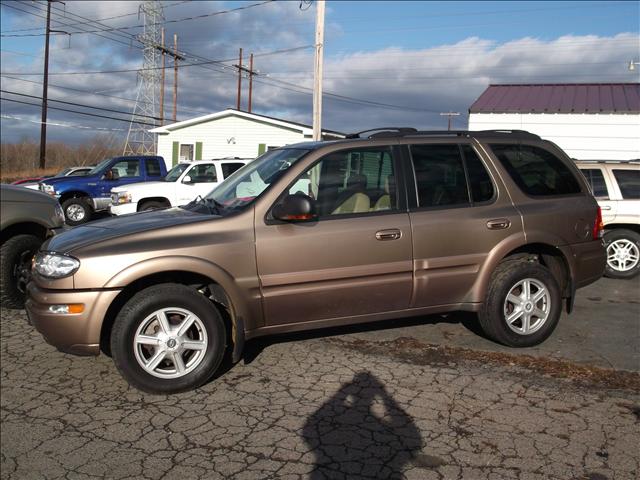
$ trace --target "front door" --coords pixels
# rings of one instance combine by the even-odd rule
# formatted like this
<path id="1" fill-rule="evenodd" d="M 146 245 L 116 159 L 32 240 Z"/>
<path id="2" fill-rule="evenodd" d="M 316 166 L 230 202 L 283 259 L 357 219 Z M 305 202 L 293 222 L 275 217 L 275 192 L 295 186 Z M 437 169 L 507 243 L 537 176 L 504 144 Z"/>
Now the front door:
<path id="1" fill-rule="evenodd" d="M 400 310 L 408 307 L 412 291 L 412 252 L 410 222 L 406 212 L 404 188 L 396 188 L 397 165 L 390 147 L 345 150 L 332 153 L 322 158 L 290 185 L 287 193 L 305 193 L 315 200 L 319 216 L 317 221 L 292 223 L 256 219 L 256 246 L 258 271 L 262 287 L 266 326 L 343 319 L 345 324 L 357 320 L 357 316 Z"/>
<path id="2" fill-rule="evenodd" d="M 98 183 L 101 197 L 110 197 L 110 192 L 112 188 L 134 183 L 143 182 L 145 179 L 141 172 L 141 160 L 136 158 L 131 158 L 118 161 L 109 169 Z"/>

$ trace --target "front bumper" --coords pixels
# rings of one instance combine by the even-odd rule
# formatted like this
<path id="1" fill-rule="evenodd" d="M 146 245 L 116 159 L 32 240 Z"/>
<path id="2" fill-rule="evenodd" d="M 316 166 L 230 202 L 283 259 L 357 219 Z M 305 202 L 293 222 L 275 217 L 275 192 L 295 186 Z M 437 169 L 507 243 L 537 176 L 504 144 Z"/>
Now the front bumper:
<path id="1" fill-rule="evenodd" d="M 94 211 L 100 211 L 105 210 L 109 208 L 111 204 L 111 198 L 110 196 L 108 197 L 92 197 L 90 200 Z"/>
<path id="2" fill-rule="evenodd" d="M 110 213 L 116 216 L 133 213 L 137 211 L 137 203 L 124 203 L 126 204 L 113 205 L 113 203 L 110 207 Z"/>
<path id="3" fill-rule="evenodd" d="M 78 355 L 98 355 L 100 351 L 100 335 L 103 321 L 107 310 L 121 290 L 82 291 L 70 290 L 66 291 L 41 289 L 33 281 L 28 284 L 27 300 L 25 307 L 29 321 L 43 336 L 46 342 L 62 351 Z M 85 305 L 84 312 L 77 314 L 64 314 L 52 313 L 49 309 L 50 305 L 71 304 L 81 304 Z"/>

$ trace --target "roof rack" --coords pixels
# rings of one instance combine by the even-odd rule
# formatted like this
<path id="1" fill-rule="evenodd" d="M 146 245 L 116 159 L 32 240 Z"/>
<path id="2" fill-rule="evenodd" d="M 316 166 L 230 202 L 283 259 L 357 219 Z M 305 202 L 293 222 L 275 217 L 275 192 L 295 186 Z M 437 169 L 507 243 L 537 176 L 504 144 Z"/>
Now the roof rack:
<path id="1" fill-rule="evenodd" d="M 482 130 L 478 131 L 458 130 L 430 130 L 420 131 L 414 128 L 383 127 L 384 128 L 371 129 L 347 135 L 345 138 L 350 139 L 359 138 L 367 138 L 371 139 L 376 138 L 413 137 L 440 136 L 477 137 L 507 137 L 513 139 L 531 139 L 538 140 L 542 139 L 538 135 L 522 130 Z M 375 132 L 365 137 L 361 135 L 370 132 Z"/>
<path id="2" fill-rule="evenodd" d="M 345 138 L 350 139 L 363 138 L 362 134 L 370 132 L 385 132 L 391 134 L 393 134 L 389 136 L 404 136 L 405 134 L 417 132 L 417 129 L 409 127 L 382 127 L 378 128 L 370 129 L 346 135 Z M 371 138 L 376 134 L 372 134 L 367 138 Z M 394 135 L 392 132 L 396 132 Z"/>
<path id="3" fill-rule="evenodd" d="M 585 160 L 573 158 L 571 159 L 575 162 L 590 164 L 631 164 L 635 165 L 636 164 L 640 164 L 640 159 L 585 159 Z"/>

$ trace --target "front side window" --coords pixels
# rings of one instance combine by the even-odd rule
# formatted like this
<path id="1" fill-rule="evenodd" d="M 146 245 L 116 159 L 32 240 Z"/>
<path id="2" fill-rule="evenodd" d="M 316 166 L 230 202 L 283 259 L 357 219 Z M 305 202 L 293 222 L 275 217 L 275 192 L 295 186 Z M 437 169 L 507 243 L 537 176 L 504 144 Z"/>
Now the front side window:
<path id="1" fill-rule="evenodd" d="M 113 174 L 113 178 L 127 178 L 136 177 L 140 176 L 140 165 L 138 160 L 123 160 L 116 163 L 112 166 L 110 170 Z"/>
<path id="2" fill-rule="evenodd" d="M 608 198 L 609 196 L 604 177 L 601 169 L 582 169 L 581 172 L 582 172 L 591 188 L 592 192 L 595 197 L 604 198 Z"/>
<path id="3" fill-rule="evenodd" d="M 521 190 L 528 195 L 536 197 L 544 196 L 567 195 L 581 193 L 580 185 L 571 170 L 557 157 L 552 153 L 542 148 L 528 145 L 498 144 L 492 144 L 490 147 L 498 159 Z"/>
<path id="4" fill-rule="evenodd" d="M 191 181 L 195 183 L 213 183 L 217 182 L 217 176 L 215 166 L 214 164 L 200 164 L 194 166 L 187 174 L 191 177 Z"/>
<path id="5" fill-rule="evenodd" d="M 433 144 L 429 145 L 411 145 L 410 150 L 416 178 L 418 198 L 418 204 L 420 208 L 439 207 L 445 207 L 466 204 L 470 202 L 463 162 L 458 145 L 452 144 Z"/>
<path id="6" fill-rule="evenodd" d="M 613 173 L 616 179 L 622 195 L 623 199 L 640 199 L 640 170 L 613 169 Z"/>
<path id="7" fill-rule="evenodd" d="M 355 149 L 333 152 L 324 157 L 294 182 L 289 189 L 289 194 L 303 193 L 313 198 L 316 202 L 317 213 L 320 217 L 347 214 L 355 214 L 393 210 L 397 208 L 397 199 L 394 170 L 391 152 L 388 146 L 377 148 Z"/>

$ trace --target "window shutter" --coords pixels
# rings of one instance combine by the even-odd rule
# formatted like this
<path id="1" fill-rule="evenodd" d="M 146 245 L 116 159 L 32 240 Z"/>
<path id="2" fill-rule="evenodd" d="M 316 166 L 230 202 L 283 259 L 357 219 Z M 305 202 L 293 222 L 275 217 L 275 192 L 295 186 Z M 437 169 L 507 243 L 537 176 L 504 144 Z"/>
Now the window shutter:
<path id="1" fill-rule="evenodd" d="M 172 144 L 172 165 L 174 166 L 178 164 L 179 146 L 179 142 L 175 141 Z"/>
<path id="2" fill-rule="evenodd" d="M 196 142 L 195 147 L 195 160 L 202 160 L 202 142 Z"/>
<path id="3" fill-rule="evenodd" d="M 258 146 L 258 156 L 264 154 L 266 150 L 266 144 L 262 143 L 261 142 Z"/>

